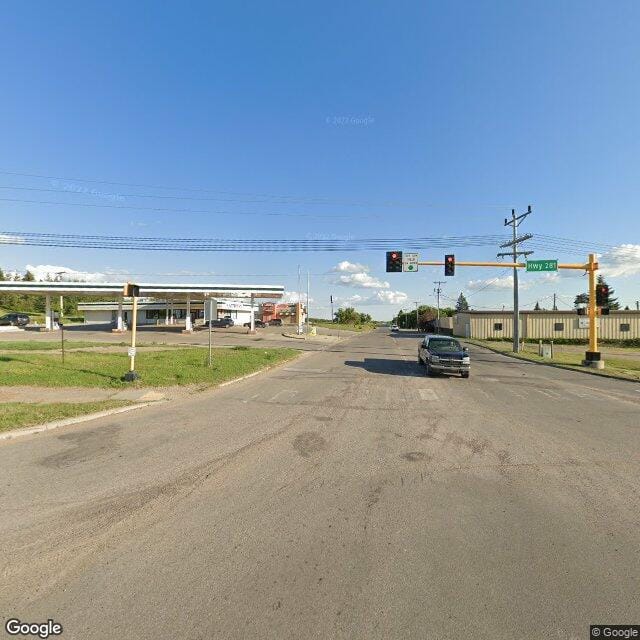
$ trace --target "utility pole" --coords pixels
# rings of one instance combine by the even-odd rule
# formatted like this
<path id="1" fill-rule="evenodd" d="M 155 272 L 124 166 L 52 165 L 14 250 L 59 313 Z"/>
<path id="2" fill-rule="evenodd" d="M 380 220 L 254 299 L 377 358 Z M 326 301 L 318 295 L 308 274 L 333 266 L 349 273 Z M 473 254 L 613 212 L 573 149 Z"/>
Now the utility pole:
<path id="1" fill-rule="evenodd" d="M 308 269 L 307 276 L 307 280 L 306 303 L 306 321 L 305 325 L 306 327 L 306 334 L 309 335 L 309 304 L 310 282 L 310 274 Z"/>
<path id="2" fill-rule="evenodd" d="M 298 264 L 298 279 L 297 294 L 298 292 L 297 301 L 297 333 L 299 336 L 302 332 L 302 323 L 301 302 L 302 298 L 301 289 L 301 268 Z"/>
<path id="3" fill-rule="evenodd" d="M 437 297 L 437 318 L 436 333 L 439 334 L 440 332 L 440 303 L 441 285 L 445 284 L 445 281 L 434 281 L 435 287 L 434 291 Z"/>
<path id="4" fill-rule="evenodd" d="M 526 213 L 517 216 L 513 208 L 511 212 L 511 220 L 505 219 L 504 226 L 512 226 L 512 241 L 499 246 L 501 248 L 511 247 L 511 251 L 503 253 L 498 253 L 496 257 L 503 257 L 508 256 L 513 258 L 513 264 L 517 263 L 518 256 L 527 256 L 532 254 L 532 251 L 518 251 L 518 245 L 523 242 L 533 237 L 531 233 L 518 237 L 517 230 L 522 221 L 532 212 L 530 204 Z M 513 277 L 514 287 L 513 296 L 514 300 L 513 307 L 513 352 L 518 353 L 520 349 L 519 341 L 520 337 L 519 296 L 518 269 L 514 265 L 513 272 Z"/>
<path id="5" fill-rule="evenodd" d="M 553 296 L 553 311 L 557 311 L 558 310 L 557 307 L 556 297 L 556 293 L 554 293 Z"/>
<path id="6" fill-rule="evenodd" d="M 333 299 L 333 295 L 330 295 L 331 311 L 331 322 L 335 322 L 334 309 L 333 303 L 334 303 Z"/>
<path id="7" fill-rule="evenodd" d="M 419 303 L 418 301 L 414 301 L 414 303 L 416 306 L 416 331 L 420 330 L 419 329 L 418 314 L 419 314 L 418 307 Z"/>

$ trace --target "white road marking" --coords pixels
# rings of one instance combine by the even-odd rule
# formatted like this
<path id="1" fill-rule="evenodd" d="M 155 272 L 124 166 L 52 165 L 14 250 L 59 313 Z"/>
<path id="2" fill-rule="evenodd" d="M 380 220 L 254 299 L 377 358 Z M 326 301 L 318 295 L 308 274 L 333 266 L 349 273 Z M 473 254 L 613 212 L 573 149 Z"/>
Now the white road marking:
<path id="1" fill-rule="evenodd" d="M 250 400 L 254 400 L 260 396 L 260 393 L 258 393 L 245 399 L 242 399 L 241 402 L 247 404 Z"/>
<path id="2" fill-rule="evenodd" d="M 438 396 L 433 389 L 426 389 L 422 388 L 417 390 L 422 400 L 431 401 L 438 401 Z"/>
<path id="3" fill-rule="evenodd" d="M 284 371 L 302 373 L 326 373 L 328 370 L 324 369 L 300 368 L 294 367 L 287 367 L 283 368 Z"/>
<path id="4" fill-rule="evenodd" d="M 298 392 L 294 390 L 282 390 L 278 392 L 271 398 L 270 398 L 269 402 L 274 402 L 280 395 L 284 393 L 285 394 L 296 395 Z"/>
<path id="5" fill-rule="evenodd" d="M 551 392 L 547 390 L 540 389 L 536 389 L 534 388 L 533 390 L 550 398 L 556 399 L 560 397 L 560 395 L 559 394 L 555 394 L 555 392 Z"/>

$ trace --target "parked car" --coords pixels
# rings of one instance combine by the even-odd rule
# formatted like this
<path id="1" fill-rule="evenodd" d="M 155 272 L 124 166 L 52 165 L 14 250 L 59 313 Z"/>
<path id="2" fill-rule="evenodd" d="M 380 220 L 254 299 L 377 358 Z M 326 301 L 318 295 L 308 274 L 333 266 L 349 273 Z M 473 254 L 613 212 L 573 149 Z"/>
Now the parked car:
<path id="1" fill-rule="evenodd" d="M 28 325 L 30 321 L 30 317 L 26 314 L 20 313 L 9 313 L 0 317 L 0 326 L 18 326 L 22 327 Z"/>
<path id="2" fill-rule="evenodd" d="M 216 319 L 210 320 L 205 322 L 203 327 L 208 329 L 209 325 L 213 328 L 226 328 L 234 326 L 234 321 L 230 318 L 226 318 Z"/>
<path id="3" fill-rule="evenodd" d="M 256 319 L 254 322 L 254 327 L 257 328 L 264 328 L 269 325 L 261 320 Z M 251 326 L 251 322 L 247 322 L 242 326 L 250 328 Z"/>
<path id="4" fill-rule="evenodd" d="M 399 332 L 399 326 L 396 324 L 392 324 L 390 328 L 391 331 L 394 332 Z"/>
<path id="5" fill-rule="evenodd" d="M 461 345 L 459 341 L 452 337 L 440 335 L 427 335 L 420 344 L 418 351 L 418 363 L 426 367 L 426 374 L 430 375 L 433 373 L 455 373 L 459 374 L 464 378 L 468 378 L 470 374 L 470 359 L 468 348 Z"/>
<path id="6" fill-rule="evenodd" d="M 270 320 L 269 319 L 268 324 L 270 326 L 282 326 L 282 319 L 280 318 L 274 318 Z"/>

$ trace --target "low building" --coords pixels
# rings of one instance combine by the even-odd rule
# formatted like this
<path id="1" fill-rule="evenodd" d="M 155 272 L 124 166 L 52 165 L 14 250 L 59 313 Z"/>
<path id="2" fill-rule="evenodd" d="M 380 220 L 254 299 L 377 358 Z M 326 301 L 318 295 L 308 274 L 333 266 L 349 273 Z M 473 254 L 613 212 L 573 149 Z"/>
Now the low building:
<path id="1" fill-rule="evenodd" d="M 520 336 L 525 339 L 578 339 L 587 340 L 589 332 L 589 317 L 569 311 L 520 311 Z M 513 311 L 469 311 L 456 314 L 453 321 L 453 331 L 456 336 L 481 339 L 496 338 L 513 338 Z M 597 319 L 600 339 L 615 340 L 636 339 L 640 338 L 640 311 L 611 311 L 609 315 L 601 316 Z"/>
<path id="2" fill-rule="evenodd" d="M 302 303 L 276 303 L 266 302 L 260 305 L 259 317 L 264 322 L 269 322 L 274 319 L 281 319 L 283 324 L 296 326 L 305 322 L 306 318 L 306 311 Z"/>
<path id="3" fill-rule="evenodd" d="M 187 303 L 168 300 L 140 299 L 138 303 L 138 326 L 151 325 L 171 325 L 184 323 L 187 316 Z M 129 326 L 132 314 L 132 301 L 119 302 L 111 301 L 92 301 L 78 304 L 78 312 L 83 314 L 85 324 L 106 324 L 117 326 L 118 312 L 121 311 L 124 324 Z M 252 310 L 251 304 L 241 300 L 214 300 L 212 306 L 214 319 L 221 319 L 229 316 L 236 325 L 250 322 Z M 189 312 L 192 324 L 204 323 L 208 319 L 209 313 L 209 303 L 202 301 L 190 301 Z M 257 310 L 257 306 L 252 309 Z"/>

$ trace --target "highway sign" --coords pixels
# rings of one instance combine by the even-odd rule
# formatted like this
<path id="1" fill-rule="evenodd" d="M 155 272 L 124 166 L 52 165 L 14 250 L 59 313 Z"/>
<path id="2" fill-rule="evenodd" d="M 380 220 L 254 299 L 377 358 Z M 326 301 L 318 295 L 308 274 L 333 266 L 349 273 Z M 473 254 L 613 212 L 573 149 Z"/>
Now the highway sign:
<path id="1" fill-rule="evenodd" d="M 418 272 L 418 261 L 419 257 L 418 253 L 403 253 L 403 272 Z"/>
<path id="2" fill-rule="evenodd" d="M 553 272 L 558 270 L 558 260 L 530 260 L 526 262 L 526 272 Z"/>

